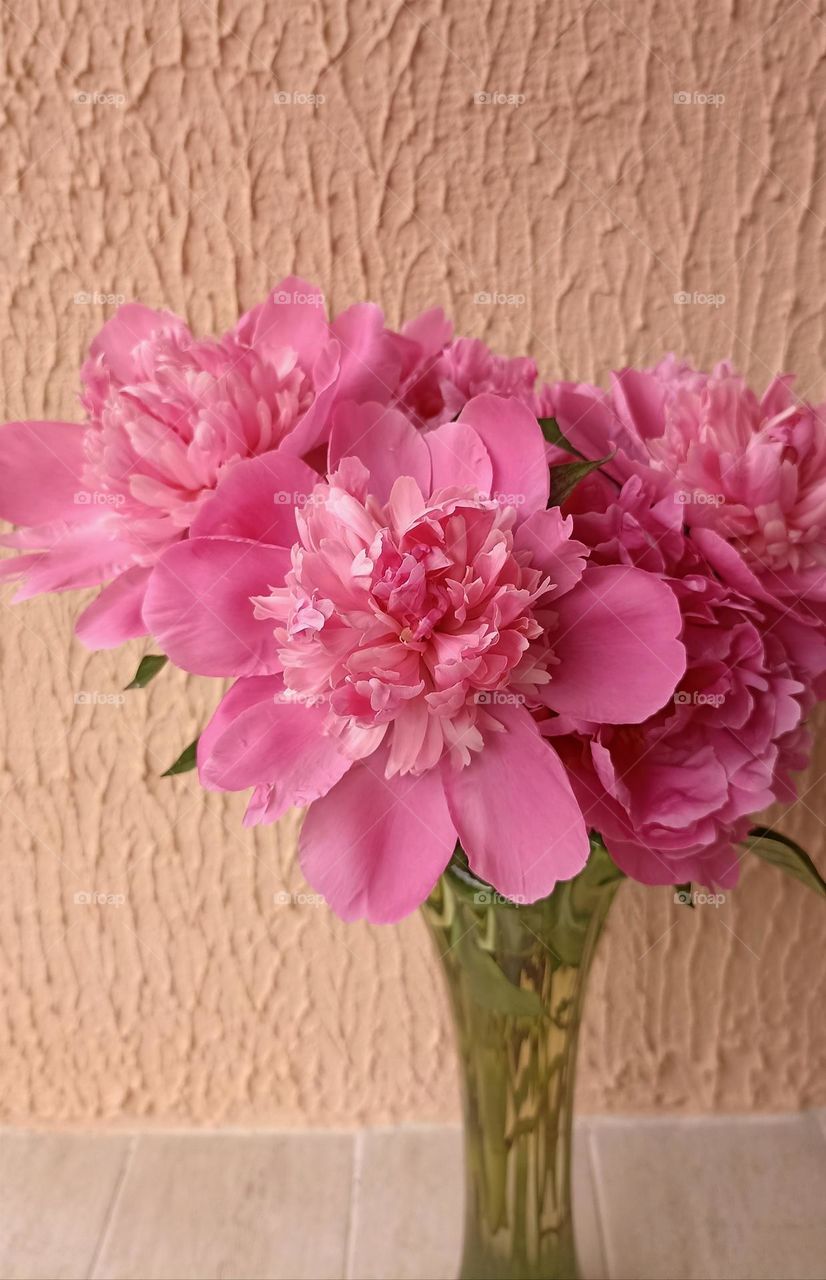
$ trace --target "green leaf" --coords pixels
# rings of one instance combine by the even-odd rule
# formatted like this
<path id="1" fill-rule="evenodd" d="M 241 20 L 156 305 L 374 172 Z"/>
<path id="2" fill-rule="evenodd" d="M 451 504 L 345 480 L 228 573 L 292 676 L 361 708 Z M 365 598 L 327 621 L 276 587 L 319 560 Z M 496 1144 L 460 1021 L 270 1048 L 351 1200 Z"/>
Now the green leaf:
<path id="1" fill-rule="evenodd" d="M 197 758 L 196 754 L 199 739 L 197 736 L 194 741 L 188 745 L 175 761 L 161 776 L 167 777 L 187 772 L 195 768 L 197 763 Z"/>
<path id="2" fill-rule="evenodd" d="M 584 455 L 565 437 L 554 417 L 538 418 L 544 437 L 547 442 L 562 448 L 581 459 Z"/>
<path id="3" fill-rule="evenodd" d="M 597 460 L 568 463 L 550 467 L 551 487 L 549 506 L 560 506 L 582 480 L 592 472 L 612 460 L 613 454 Z"/>
<path id="4" fill-rule="evenodd" d="M 679 904 L 694 909 L 695 905 L 692 894 L 691 881 L 681 884 L 674 885 L 674 901 Z"/>
<path id="5" fill-rule="evenodd" d="M 462 937 L 458 945 L 474 999 L 481 1007 L 513 1016 L 538 1017 L 543 1016 L 543 1005 L 539 993 L 515 985 L 510 982 L 491 954 L 480 947 L 477 932 L 474 930 Z"/>
<path id="6" fill-rule="evenodd" d="M 147 654 L 141 659 L 134 677 L 125 687 L 125 691 L 138 688 L 145 688 L 149 683 L 167 663 L 167 657 L 163 655 Z"/>
<path id="7" fill-rule="evenodd" d="M 826 898 L 826 882 L 807 853 L 793 841 L 770 828 L 757 827 L 752 830 L 747 841 L 743 842 L 746 849 L 756 854 L 764 860 L 794 877 L 822 896 Z"/>

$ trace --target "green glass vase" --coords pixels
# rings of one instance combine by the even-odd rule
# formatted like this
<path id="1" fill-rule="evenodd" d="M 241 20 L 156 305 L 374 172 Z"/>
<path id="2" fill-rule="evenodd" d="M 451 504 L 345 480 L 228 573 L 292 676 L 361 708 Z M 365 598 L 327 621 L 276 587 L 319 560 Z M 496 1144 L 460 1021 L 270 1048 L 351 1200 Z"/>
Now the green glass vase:
<path id="1" fill-rule="evenodd" d="M 571 1203 L 572 1114 L 578 1034 L 590 965 L 602 927 L 622 875 L 596 840 L 587 865 L 575 879 L 559 884 L 547 899 L 521 907 L 501 897 L 470 873 L 462 856 L 455 857 L 423 908 L 445 973 L 455 1023 L 464 1104 L 466 1203 L 461 1280 L 578 1280 Z"/>

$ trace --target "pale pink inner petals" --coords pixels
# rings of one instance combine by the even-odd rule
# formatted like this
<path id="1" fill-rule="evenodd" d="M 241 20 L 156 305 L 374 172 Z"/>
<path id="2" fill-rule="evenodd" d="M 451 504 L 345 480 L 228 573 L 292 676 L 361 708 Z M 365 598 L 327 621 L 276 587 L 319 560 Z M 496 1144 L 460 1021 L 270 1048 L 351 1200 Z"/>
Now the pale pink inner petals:
<path id="1" fill-rule="evenodd" d="M 542 572 L 513 550 L 516 511 L 459 486 L 440 490 L 425 500 L 415 479 L 399 476 L 385 504 L 368 492 L 364 469 L 347 458 L 337 474 L 319 486 L 297 516 L 300 537 L 284 586 L 255 598 L 256 618 L 269 620 L 287 686 L 303 697 L 323 699 L 328 707 L 327 731 L 342 738 L 342 749 L 360 754 L 358 739 L 380 725 L 389 729 L 388 774 L 424 773 L 449 754 L 460 767 L 482 748 L 493 709 L 502 696 L 540 706 L 537 690 L 549 679 L 547 667 L 556 661 L 535 609 L 552 586 Z M 555 529 L 557 547 L 567 531 Z"/>

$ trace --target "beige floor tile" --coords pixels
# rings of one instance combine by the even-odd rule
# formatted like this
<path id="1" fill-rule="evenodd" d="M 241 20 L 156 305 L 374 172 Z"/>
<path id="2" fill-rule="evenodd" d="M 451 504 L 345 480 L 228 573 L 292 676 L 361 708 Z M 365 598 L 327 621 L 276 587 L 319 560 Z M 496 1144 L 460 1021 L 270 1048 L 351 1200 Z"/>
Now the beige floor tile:
<path id="1" fill-rule="evenodd" d="M 624 1120 L 595 1122 L 593 1127 L 598 1196 L 602 1213 L 609 1273 L 616 1280 L 822 1280 L 826 1277 L 826 1142 L 814 1114 L 795 1117 L 705 1121 Z"/>
<path id="2" fill-rule="evenodd" d="M 814 1112 L 817 1118 L 826 1140 L 826 1109 L 821 1108 Z"/>
<path id="3" fill-rule="evenodd" d="M 348 1274 L 353 1280 L 452 1280 L 457 1275 L 461 1248 L 463 1208 L 461 1133 L 458 1128 L 420 1128 L 368 1131 L 360 1136 Z"/>
<path id="4" fill-rule="evenodd" d="M 6 1280 L 71 1280 L 87 1276 L 94 1260 L 97 1245 L 109 1213 L 128 1152 L 130 1139 L 123 1137 L 2 1132 L 0 1136 L 0 1275 Z"/>
<path id="5" fill-rule="evenodd" d="M 462 1150 L 460 1129 L 411 1128 L 368 1131 L 360 1139 L 348 1275 L 353 1280 L 452 1280 L 458 1274 L 463 1222 Z M 582 1126 L 577 1136 L 573 1176 L 578 1248 L 583 1274 L 590 1280 L 604 1280 L 605 1273 L 595 1206 L 586 1133 Z"/>
<path id="6" fill-rule="evenodd" d="M 0 1133 L 0 1275 L 5 1280 L 58 1280 L 95 1274 L 96 1280 L 210 1280 L 351 1277 L 355 1280 L 450 1280 L 456 1273 L 462 1226 L 461 1131 L 420 1127 L 350 1135 L 335 1133 L 192 1133 L 124 1136 Z M 826 1280 L 826 1111 L 801 1116 L 685 1121 L 664 1119 L 589 1119 L 578 1122 L 574 1167 L 574 1206 L 582 1273 L 593 1280 L 791 1280 Z"/>
<path id="7" fill-rule="evenodd" d="M 353 1136 L 338 1133 L 252 1134 L 218 1134 L 146 1135 L 138 1139 L 95 1273 L 96 1280 L 276 1280 L 338 1280 L 344 1271 L 352 1175 Z"/>
<path id="8" fill-rule="evenodd" d="M 591 1123 L 581 1119 L 575 1125 L 572 1185 L 575 1238 L 580 1271 L 585 1280 L 607 1280 L 607 1268 L 604 1254 L 603 1237 L 596 1194 Z"/>

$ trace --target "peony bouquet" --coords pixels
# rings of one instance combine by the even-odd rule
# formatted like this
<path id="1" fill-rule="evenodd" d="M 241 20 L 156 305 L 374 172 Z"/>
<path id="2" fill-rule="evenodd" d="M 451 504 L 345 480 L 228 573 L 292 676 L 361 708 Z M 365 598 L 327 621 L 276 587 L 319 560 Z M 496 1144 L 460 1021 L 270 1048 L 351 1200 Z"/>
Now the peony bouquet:
<path id="1" fill-rule="evenodd" d="M 180 318 L 135 304 L 122 307 L 95 338 L 82 373 L 84 422 L 20 422 L 0 427 L 0 516 L 13 524 L 0 576 L 18 581 L 16 597 L 99 586 L 76 623 L 82 642 L 104 649 L 147 635 L 154 640 L 129 687 L 143 687 L 169 661 L 188 673 L 232 681 L 208 724 L 168 772 L 196 766 L 204 788 L 249 793 L 246 824 L 272 823 L 293 806 L 306 807 L 299 852 L 305 877 L 342 918 L 392 923 L 422 905 L 450 988 L 464 1080 L 467 1192 L 463 1277 L 577 1276 L 570 1193 L 571 1118 L 577 1035 L 590 960 L 620 878 L 678 887 L 674 897 L 691 903 L 732 886 L 749 849 L 826 894 L 826 885 L 804 850 L 752 820 L 762 808 L 795 798 L 793 775 L 808 763 L 807 715 L 826 692 L 826 409 L 797 400 L 788 377 L 775 378 L 759 399 L 726 362 L 704 374 L 673 358 L 613 375 L 609 389 L 565 382 L 540 385 L 532 359 L 499 357 L 478 340 L 456 337 L 440 309 L 423 313 L 397 333 L 373 304 L 356 304 L 330 320 L 320 291 L 291 277 L 220 338 L 195 338 Z"/>
<path id="2" fill-rule="evenodd" d="M 426 311 L 397 333 L 372 304 L 357 304 L 330 320 L 318 289 L 291 277 L 220 338 L 195 338 L 180 318 L 135 304 L 123 306 L 95 338 L 82 371 L 84 422 L 16 422 L 0 428 L 0 515 L 13 524 L 1 576 L 18 580 L 16 599 L 75 588 L 102 588 L 77 619 L 78 637 L 91 648 L 109 648 L 148 634 L 161 652 L 143 659 L 138 685 L 168 660 L 188 673 L 234 680 L 197 744 L 197 769 L 205 788 L 250 792 L 246 823 L 272 823 L 292 806 L 309 807 L 299 840 L 303 874 L 341 917 L 392 923 L 426 901 L 452 859 L 511 903 L 532 904 L 581 872 L 596 841 L 620 872 L 650 884 L 732 886 L 745 848 L 752 847 L 817 887 L 823 884 L 803 851 L 752 826 L 752 815 L 777 800 L 790 800 L 811 746 L 805 719 L 826 688 L 826 409 L 796 400 L 788 377 L 777 377 L 759 399 L 727 363 L 705 374 L 674 358 L 612 375 L 610 389 L 564 382 L 539 385 L 533 360 L 496 356 L 479 340 L 455 337 L 441 310 Z"/>

